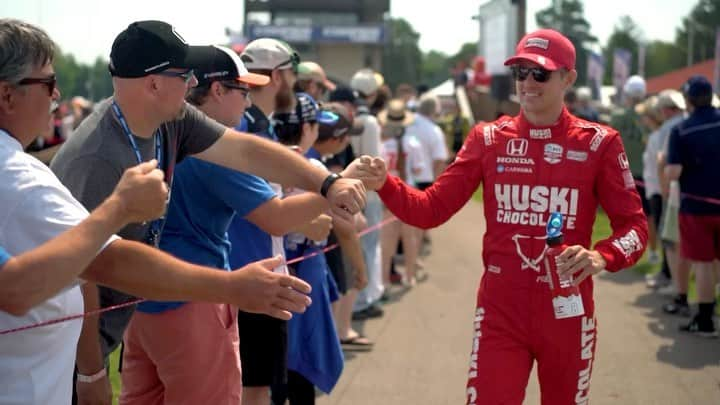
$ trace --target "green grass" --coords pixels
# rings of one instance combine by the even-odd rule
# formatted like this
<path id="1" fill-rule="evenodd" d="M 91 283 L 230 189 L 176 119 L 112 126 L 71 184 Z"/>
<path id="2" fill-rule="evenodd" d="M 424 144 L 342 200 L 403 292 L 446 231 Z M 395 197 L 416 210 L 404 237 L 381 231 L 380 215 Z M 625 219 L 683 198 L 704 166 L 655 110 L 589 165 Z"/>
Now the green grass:
<path id="1" fill-rule="evenodd" d="M 119 373 L 117 372 L 118 368 L 120 351 L 119 348 L 110 355 L 110 380 L 112 385 L 113 395 L 113 403 L 117 404 L 121 386 Z"/>
<path id="2" fill-rule="evenodd" d="M 473 200 L 478 202 L 482 202 L 482 197 L 483 195 L 482 184 L 475 192 L 472 197 Z"/>

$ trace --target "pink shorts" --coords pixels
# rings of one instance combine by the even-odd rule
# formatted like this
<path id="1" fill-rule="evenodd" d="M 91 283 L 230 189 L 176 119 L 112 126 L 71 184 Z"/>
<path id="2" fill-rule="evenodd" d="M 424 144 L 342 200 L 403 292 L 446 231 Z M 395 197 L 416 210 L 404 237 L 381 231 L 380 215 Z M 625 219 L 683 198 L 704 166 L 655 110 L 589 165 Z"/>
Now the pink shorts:
<path id="1" fill-rule="evenodd" d="M 124 336 L 124 347 L 121 377 L 122 385 L 119 403 L 124 405 L 201 404 L 236 405 L 240 403 L 242 390 L 237 319 L 237 308 L 225 304 L 187 303 L 179 308 L 152 315 L 135 310 Z"/>
<path id="2" fill-rule="evenodd" d="M 720 258 L 720 215 L 700 215 L 680 214 L 679 219 L 681 254 L 683 257 L 692 261 L 705 262 L 711 262 Z"/>

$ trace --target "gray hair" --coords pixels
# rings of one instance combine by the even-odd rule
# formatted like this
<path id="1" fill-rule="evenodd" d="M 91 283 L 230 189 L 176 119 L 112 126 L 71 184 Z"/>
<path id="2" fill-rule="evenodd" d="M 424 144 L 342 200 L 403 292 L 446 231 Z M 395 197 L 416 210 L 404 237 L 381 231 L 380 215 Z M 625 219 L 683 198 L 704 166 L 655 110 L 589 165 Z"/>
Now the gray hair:
<path id="1" fill-rule="evenodd" d="M 0 81 L 6 81 L 12 83 L 16 83 L 29 75 L 35 69 L 46 65 L 52 62 L 57 49 L 55 44 L 50 38 L 45 31 L 35 26 L 19 20 L 3 18 L 0 22 Z"/>
<path id="2" fill-rule="evenodd" d="M 439 99 L 435 96 L 431 95 L 423 95 L 420 100 L 417 111 L 421 114 L 427 117 L 432 117 L 440 112 L 440 103 Z"/>

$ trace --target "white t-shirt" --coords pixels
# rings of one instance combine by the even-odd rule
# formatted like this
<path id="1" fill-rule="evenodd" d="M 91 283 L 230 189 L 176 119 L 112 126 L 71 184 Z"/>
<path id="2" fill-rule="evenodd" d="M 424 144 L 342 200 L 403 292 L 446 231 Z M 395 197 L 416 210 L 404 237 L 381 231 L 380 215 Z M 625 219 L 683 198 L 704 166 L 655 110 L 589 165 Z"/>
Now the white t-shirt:
<path id="1" fill-rule="evenodd" d="M 357 120 L 363 123 L 364 127 L 363 133 L 358 136 L 351 136 L 350 140 L 355 156 L 369 155 L 367 156 L 377 157 L 381 155 L 381 129 L 378 121 L 376 117 L 368 113 L 356 114 Z M 368 191 L 367 196 L 368 204 L 379 203 L 380 201 L 379 197 L 375 191 Z"/>
<path id="2" fill-rule="evenodd" d="M 418 140 L 409 134 L 405 134 L 402 138 L 406 170 L 406 183 L 412 186 L 416 184 L 415 176 L 423 169 L 424 165 L 422 149 Z M 398 143 L 396 138 L 386 138 L 382 144 L 381 156 L 386 163 L 387 167 L 389 173 L 395 176 L 399 175 L 397 166 L 398 158 Z"/>
<path id="3" fill-rule="evenodd" d="M 363 122 L 364 128 L 362 135 L 350 137 L 353 150 L 353 152 L 356 156 L 367 155 L 374 157 L 380 156 L 380 146 L 382 142 L 381 137 L 381 129 L 376 117 L 366 113 L 367 114 L 358 114 L 357 117 L 358 121 Z"/>
<path id="4" fill-rule="evenodd" d="M 412 134 L 420 143 L 425 164 L 419 174 L 415 175 L 415 181 L 419 183 L 428 183 L 433 182 L 435 178 L 433 166 L 435 161 L 444 161 L 448 159 L 448 153 L 443 134 L 441 130 L 436 124 L 426 117 L 420 114 L 416 114 L 415 119 L 408 129 Z"/>
<path id="5" fill-rule="evenodd" d="M 284 237 L 280 236 L 270 235 L 271 240 L 272 252 L 273 257 L 282 256 L 280 257 L 285 258 Z M 278 198 L 283 198 L 283 191 L 281 185 L 276 183 L 269 183 L 271 188 L 272 188 Z M 272 270 L 276 273 L 288 275 L 289 271 L 286 264 L 284 263 Z"/>
<path id="6" fill-rule="evenodd" d="M 297 250 L 299 245 L 305 242 L 307 238 L 303 234 L 296 232 L 292 232 L 285 235 L 285 245 L 288 250 Z M 301 195 L 307 192 L 307 191 L 300 188 L 289 187 L 284 190 L 284 198 Z M 313 166 L 326 170 L 328 168 L 320 161 L 310 157 L 308 160 Z M 327 240 L 319 242 L 312 242 L 317 246 L 324 246 L 327 244 Z"/>
<path id="7" fill-rule="evenodd" d="M 72 227 L 87 217 L 88 213 L 83 207 L 60 182 L 47 166 L 24 152 L 20 143 L 5 132 L 0 130 L 0 223 L 0 244 L 12 255 L 17 255 L 34 248 Z M 82 320 L 78 319 L 0 336 L 0 404 L 70 404 L 72 392 L 72 378 L 76 351 Z M 0 331 L 81 313 L 84 309 L 79 283 L 75 283 L 22 316 L 16 316 L 0 311 Z"/>
<path id="8" fill-rule="evenodd" d="M 643 155 L 643 180 L 645 184 L 645 197 L 649 199 L 656 194 L 661 194 L 660 183 L 658 175 L 658 164 L 657 160 L 659 153 L 665 151 L 669 139 L 669 135 L 673 127 L 680 123 L 685 117 L 680 113 L 666 120 L 660 128 L 650 134 Z"/>

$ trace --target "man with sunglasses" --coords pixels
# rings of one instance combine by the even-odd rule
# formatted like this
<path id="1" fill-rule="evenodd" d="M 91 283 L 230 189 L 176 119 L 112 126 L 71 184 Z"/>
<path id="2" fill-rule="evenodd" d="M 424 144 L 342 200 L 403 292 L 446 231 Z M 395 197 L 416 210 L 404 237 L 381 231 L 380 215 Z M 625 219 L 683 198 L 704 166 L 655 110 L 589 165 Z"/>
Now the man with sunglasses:
<path id="1" fill-rule="evenodd" d="M 241 400 L 241 375 L 237 321 L 237 307 L 224 304 L 147 301 L 139 305 L 127 328 L 124 340 L 121 404 L 153 403 L 158 397 L 172 403 L 188 403 L 238 404 Z M 321 195 L 311 194 L 296 198 L 278 199 L 266 181 L 251 175 L 231 170 L 190 156 L 176 167 L 171 200 L 160 246 L 162 250 L 186 261 L 229 271 L 231 267 L 228 260 L 231 246 L 227 236 L 227 228 L 235 215 L 245 218 L 266 233 L 265 238 L 269 243 L 271 235 L 281 236 L 290 231 L 302 229 L 329 207 Z M 235 52 L 225 47 L 210 47 L 194 70 L 199 84 L 190 90 L 186 100 L 210 117 L 229 127 L 237 125 L 249 103 L 249 86 L 261 87 L 269 83 L 269 77 L 248 72 Z M 245 252 L 256 250 L 258 258 L 272 256 L 273 250 L 257 248 L 264 242 L 259 239 L 232 244 L 232 250 Z M 329 230 L 329 221 L 321 221 L 315 226 Z M 179 336 L 175 332 L 182 329 L 187 331 Z M 252 342 L 242 342 L 253 350 Z"/>
<path id="2" fill-rule="evenodd" d="M 260 38 L 248 43 L 240 57 L 249 72 L 269 77 L 269 83 L 264 86 L 251 86 L 250 91 L 252 105 L 247 108 L 237 129 L 274 141 L 278 141 L 270 118 L 276 111 L 287 111 L 294 107 L 294 88 L 299 61 L 299 57 L 287 43 L 272 38 Z M 240 341 L 240 356 L 242 365 L 243 401 L 244 405 L 265 404 L 269 403 L 269 390 L 271 385 L 284 385 L 287 380 L 287 322 L 239 310 L 238 321 Z M 238 215 L 232 221 L 228 230 L 229 239 L 232 245 L 246 248 L 231 249 L 229 259 L 231 267 L 250 262 L 269 253 L 280 254 L 284 253 L 282 233 L 268 232 L 270 228 L 260 226 L 256 216 Z M 273 195 L 264 195 L 263 201 L 276 196 L 275 200 L 282 198 L 282 186 L 276 182 L 269 184 Z"/>
<path id="3" fill-rule="evenodd" d="M 238 170 L 247 170 L 274 180 L 323 192 L 339 215 L 348 215 L 359 210 L 364 203 L 364 189 L 356 180 L 340 179 L 309 165 L 304 159 L 274 143 L 234 131 L 216 122 L 186 103 L 184 98 L 188 90 L 198 83 L 191 69 L 197 65 L 207 47 L 189 46 L 170 24 L 160 21 L 139 21 L 131 24 L 116 37 L 111 49 L 109 69 L 113 79 L 114 95 L 97 105 L 96 111 L 83 122 L 53 160 L 52 169 L 76 197 L 88 208 L 93 208 L 109 194 L 124 169 L 141 161 L 156 158 L 166 174 L 166 180 L 171 187 L 176 163 L 191 155 Z M 134 308 L 130 307 L 104 313 L 98 318 L 89 318 L 84 324 L 79 346 L 78 371 L 81 375 L 93 375 L 104 367 L 104 360 L 118 346 Z M 122 231 L 120 236 L 157 246 L 165 222 L 163 218 L 144 224 L 131 224 Z M 86 311 L 127 301 L 133 298 L 101 286 L 99 297 L 95 285 L 84 284 Z M 84 394 L 91 396 L 99 394 L 94 389 L 102 383 L 107 384 L 107 378 L 94 384 L 78 382 L 78 389 L 88 390 Z"/>
<path id="4" fill-rule="evenodd" d="M 379 193 L 388 208 L 403 221 L 424 228 L 436 227 L 446 221 L 465 204 L 482 183 L 487 230 L 483 239 L 483 261 L 485 269 L 478 292 L 474 323 L 474 338 L 467 390 L 467 404 L 522 404 L 531 369 L 537 360 L 542 405 L 587 403 L 596 341 L 592 276 L 604 270 L 614 272 L 632 265 L 642 256 L 647 238 L 647 225 L 619 135 L 611 128 L 573 117 L 563 106 L 563 95 L 576 79 L 574 45 L 559 32 L 543 29 L 525 35 L 516 46 L 516 54 L 505 62 L 512 70 L 521 111 L 517 117 L 503 117 L 492 123 L 480 124 L 472 130 L 453 164 L 426 191 L 412 189 L 393 176 L 381 177 Z M 563 213 L 565 242 L 569 245 L 557 258 L 560 278 L 572 275 L 574 284 L 579 286 L 585 311 L 583 316 L 555 319 L 550 286 L 543 260 L 546 248 L 545 227 L 550 212 Z M 592 229 L 599 203 L 609 216 L 613 233 L 590 248 Z M 371 171 L 384 165 L 379 160 L 365 159 L 365 169 Z"/>

